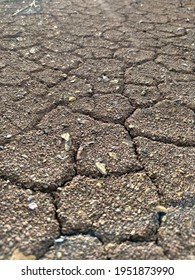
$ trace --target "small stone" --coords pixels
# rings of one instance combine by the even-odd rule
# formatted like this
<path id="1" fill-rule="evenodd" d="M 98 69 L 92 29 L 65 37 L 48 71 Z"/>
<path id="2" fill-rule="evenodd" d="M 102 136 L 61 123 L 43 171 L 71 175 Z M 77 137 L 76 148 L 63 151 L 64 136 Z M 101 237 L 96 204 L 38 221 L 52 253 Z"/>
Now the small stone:
<path id="1" fill-rule="evenodd" d="M 28 207 L 30 210 L 34 210 L 38 207 L 36 203 L 34 202 L 33 202 L 29 204 Z"/>
<path id="2" fill-rule="evenodd" d="M 96 185 L 97 187 L 101 187 L 103 185 L 99 182 L 97 182 Z"/>
<path id="3" fill-rule="evenodd" d="M 111 158 L 116 159 L 117 159 L 117 154 L 114 152 L 110 152 L 108 153 Z"/>
<path id="4" fill-rule="evenodd" d="M 53 241 L 56 243 L 60 243 L 64 242 L 65 238 L 65 236 L 61 236 Z"/>
<path id="5" fill-rule="evenodd" d="M 101 80 L 105 81 L 105 82 L 109 80 L 110 79 L 106 76 L 108 75 L 102 74 L 101 79 Z"/>
<path id="6" fill-rule="evenodd" d="M 110 83 L 115 84 L 116 84 L 120 81 L 118 79 L 114 79 L 110 81 Z"/>
<path id="7" fill-rule="evenodd" d="M 29 196 L 27 199 L 28 202 L 31 202 L 33 198 L 33 196 Z"/>
<path id="8" fill-rule="evenodd" d="M 134 145 L 134 143 L 130 140 L 124 140 L 126 141 L 122 141 L 122 143 L 132 148 Z"/>
<path id="9" fill-rule="evenodd" d="M 156 205 L 156 211 L 162 213 L 167 213 L 167 208 L 163 207 L 165 206 L 158 205 L 157 207 Z"/>
<path id="10" fill-rule="evenodd" d="M 34 47 L 32 47 L 29 51 L 30 54 L 35 54 L 36 52 L 36 48 Z"/>
<path id="11" fill-rule="evenodd" d="M 12 134 L 7 134 L 9 135 L 6 135 L 7 140 L 8 139 L 12 137 Z"/>
<path id="12" fill-rule="evenodd" d="M 135 233 L 135 230 L 132 230 L 130 233 L 130 235 L 135 235 L 136 231 Z"/>
<path id="13" fill-rule="evenodd" d="M 61 139 L 62 137 L 65 141 L 65 150 L 68 151 L 70 150 L 71 144 L 70 134 L 68 133 L 64 133 L 61 135 Z"/>
<path id="14" fill-rule="evenodd" d="M 77 79 L 74 75 L 70 81 L 72 83 L 76 82 L 77 80 Z"/>
<path id="15" fill-rule="evenodd" d="M 132 210 L 131 206 L 126 206 L 125 208 L 125 212 L 128 212 Z"/>
<path id="16" fill-rule="evenodd" d="M 57 258 L 60 259 L 62 258 L 62 252 L 57 252 Z"/>
<path id="17" fill-rule="evenodd" d="M 77 118 L 78 123 L 80 124 L 84 124 L 88 121 L 80 118 Z"/>
<path id="18" fill-rule="evenodd" d="M 77 98 L 74 96 L 69 96 L 69 100 L 68 98 L 69 102 L 74 102 Z"/>
<path id="19" fill-rule="evenodd" d="M 69 142 L 67 141 L 70 141 L 70 134 L 68 133 L 64 133 L 61 135 L 61 139 L 62 137 L 65 141 Z"/>
<path id="20" fill-rule="evenodd" d="M 161 218 L 161 222 L 165 222 L 167 220 L 167 216 L 165 215 Z"/>
<path id="21" fill-rule="evenodd" d="M 62 75 L 61 73 L 61 77 L 65 78 L 66 79 L 67 78 L 67 74 L 63 73 Z"/>
<path id="22" fill-rule="evenodd" d="M 121 209 L 120 208 L 116 208 L 115 211 L 117 213 L 121 213 Z"/>
<path id="23" fill-rule="evenodd" d="M 107 175 L 106 166 L 106 164 L 98 161 L 95 163 L 97 169 L 99 170 L 101 174 L 106 175 Z"/>
<path id="24" fill-rule="evenodd" d="M 159 222 L 165 222 L 166 220 L 167 209 L 163 206 L 159 205 L 156 207 L 156 211 L 158 212 L 158 218 Z"/>
<path id="25" fill-rule="evenodd" d="M 63 156 L 59 154 L 55 156 L 57 157 L 56 158 L 63 161 L 64 160 L 68 157 L 67 156 Z"/>
<path id="26" fill-rule="evenodd" d="M 21 155 L 22 157 L 27 159 L 29 157 L 27 155 L 23 154 Z"/>

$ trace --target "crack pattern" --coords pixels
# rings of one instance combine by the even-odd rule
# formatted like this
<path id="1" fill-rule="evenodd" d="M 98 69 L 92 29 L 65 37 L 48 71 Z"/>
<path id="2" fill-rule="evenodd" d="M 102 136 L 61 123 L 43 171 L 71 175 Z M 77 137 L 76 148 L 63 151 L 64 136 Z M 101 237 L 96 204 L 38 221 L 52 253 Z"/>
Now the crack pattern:
<path id="1" fill-rule="evenodd" d="M 24 255 L 40 259 L 193 259 L 195 254 L 193 239 L 194 235 L 194 200 L 195 108 L 194 88 L 195 84 L 195 64 L 194 57 L 195 43 L 194 6 L 191 0 L 172 1 L 168 0 L 155 2 L 150 0 L 130 1 L 99 0 L 95 1 L 80 0 L 60 1 L 55 0 L 45 1 L 14 1 L 0 1 L 0 56 L 0 112 L 2 121 L 0 125 L 0 177 L 2 210 L 9 205 L 13 214 L 19 211 L 21 215 L 20 223 L 1 212 L 0 219 L 5 222 L 0 245 L 0 259 L 17 258 L 17 250 L 24 252 Z M 39 207 L 29 212 L 27 199 L 31 196 L 37 198 L 32 207 Z M 165 207 L 166 215 L 161 217 L 155 207 Z M 19 233 L 24 230 L 27 221 L 30 227 L 20 238 Z M 9 239 L 13 232 L 13 242 Z M 37 226 L 33 220 L 40 221 Z M 177 237 L 181 230 L 181 239 Z M 46 228 L 50 229 L 47 237 Z M 20 193 L 22 201 L 18 199 Z"/>

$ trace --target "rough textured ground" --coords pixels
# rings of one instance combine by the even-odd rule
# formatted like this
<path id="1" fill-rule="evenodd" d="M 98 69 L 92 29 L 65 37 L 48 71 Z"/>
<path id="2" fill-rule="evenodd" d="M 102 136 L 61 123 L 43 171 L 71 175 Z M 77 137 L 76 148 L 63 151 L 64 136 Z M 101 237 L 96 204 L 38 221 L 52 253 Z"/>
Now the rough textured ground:
<path id="1" fill-rule="evenodd" d="M 195 0 L 71 0 L 67 1 L 59 0 L 0 0 L 0 197 L 0 259 L 195 259 Z"/>

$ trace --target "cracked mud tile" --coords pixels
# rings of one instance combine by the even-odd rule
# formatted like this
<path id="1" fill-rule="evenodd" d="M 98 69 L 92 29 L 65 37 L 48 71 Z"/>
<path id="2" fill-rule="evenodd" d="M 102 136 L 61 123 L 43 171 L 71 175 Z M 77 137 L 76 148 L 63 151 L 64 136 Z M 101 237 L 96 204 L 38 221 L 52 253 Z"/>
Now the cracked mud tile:
<path id="1" fill-rule="evenodd" d="M 59 54 L 59 53 L 63 53 L 72 52 L 79 47 L 76 44 L 70 43 L 66 41 L 66 38 L 60 37 L 62 38 L 57 38 L 54 40 L 51 39 L 44 42 L 42 42 L 42 46 L 47 49 L 47 50 L 52 51 Z"/>
<path id="2" fill-rule="evenodd" d="M 54 87 L 48 89 L 48 92 L 47 97 L 49 101 L 55 103 L 62 102 L 66 104 L 71 103 L 71 98 L 73 99 L 74 97 L 74 101 L 79 99 L 83 97 L 89 97 L 91 96 L 93 92 L 92 85 L 89 83 L 84 79 L 79 78 L 73 75 L 67 76 L 67 78 L 65 78 L 66 73 L 65 75 L 64 73 L 63 76 L 65 80 L 61 82 Z"/>
<path id="3" fill-rule="evenodd" d="M 158 227 L 158 221 L 154 214 L 156 205 L 158 204 L 158 195 L 155 187 L 144 173 L 135 173 L 137 174 L 126 175 L 115 177 L 111 177 L 99 179 L 91 179 L 87 177 L 81 176 L 74 177 L 72 181 L 59 189 L 56 197 L 56 201 L 58 209 L 57 211 L 60 222 L 62 226 L 62 234 L 86 233 L 90 232 L 104 242 L 119 242 L 130 239 L 136 241 L 146 241 L 155 239 L 155 233 Z"/>
<path id="4" fill-rule="evenodd" d="M 61 81 L 65 80 L 67 77 L 68 76 L 61 71 L 49 69 L 44 69 L 44 70 L 34 73 L 31 74 L 31 77 L 38 80 L 42 83 L 47 85 L 48 87 L 52 87 L 59 83 Z"/>
<path id="5" fill-rule="evenodd" d="M 179 36 L 172 38 L 159 38 L 160 41 L 164 44 L 168 46 L 169 45 L 171 45 L 175 47 L 183 47 L 181 48 L 189 49 L 189 51 L 192 51 L 194 48 L 194 35 L 193 28 L 189 27 L 191 28 L 187 28 L 187 35 L 183 36 Z M 184 22 L 182 22 L 182 26 L 188 25 L 188 23 Z M 191 24 L 193 21 L 192 19 Z M 169 51 L 168 53 L 165 54 L 169 54 Z"/>
<path id="6" fill-rule="evenodd" d="M 1 61 L 3 67 L 0 71 L 0 84 L 7 86 L 5 85 L 15 86 L 23 84 L 29 80 L 30 80 L 30 76 L 31 72 L 38 71 L 42 69 L 42 66 L 41 66 L 36 63 L 32 61 L 27 60 L 24 58 L 22 59 L 16 52 L 6 51 L 0 51 L 2 58 L 2 63 Z"/>
<path id="7" fill-rule="evenodd" d="M 167 77 L 168 84 L 169 83 L 173 81 L 175 83 L 185 82 L 186 84 L 188 83 L 195 82 L 195 77 L 194 73 L 190 74 L 192 73 L 176 72 L 172 71 L 171 73 L 170 71 L 170 75 L 171 76 Z M 166 81 L 165 79 L 165 83 L 167 83 Z"/>
<path id="8" fill-rule="evenodd" d="M 98 36 L 93 36 L 95 37 L 79 37 L 76 39 L 77 43 L 78 44 L 83 47 L 84 50 L 89 48 L 93 48 L 97 51 L 102 48 L 107 49 L 112 51 L 117 49 L 118 46 L 117 46 L 115 42 L 110 42 Z M 101 28 L 104 28 L 104 24 L 103 27 Z"/>
<path id="9" fill-rule="evenodd" d="M 161 98 L 161 94 L 157 88 L 158 87 L 150 86 L 145 86 L 129 84 L 125 84 L 124 87 L 124 95 L 128 98 L 132 105 L 136 107 L 140 107 L 151 106 Z"/>
<path id="10" fill-rule="evenodd" d="M 124 33 L 122 31 L 116 30 L 115 30 L 113 26 L 112 29 L 109 29 L 102 32 L 102 37 L 107 40 L 112 42 L 116 42 L 117 43 L 121 41 L 124 41 Z"/>
<path id="11" fill-rule="evenodd" d="M 127 172 L 139 170 L 143 168 L 137 159 L 133 146 L 133 143 L 127 132 L 122 125 L 109 123 L 104 123 L 100 121 L 97 121 L 90 117 L 77 113 L 73 113 L 66 108 L 60 106 L 45 116 L 38 126 L 41 131 L 48 130 L 52 133 L 60 135 L 66 132 L 70 134 L 71 142 L 71 151 L 73 151 L 75 156 L 78 174 L 89 176 L 100 176 L 108 174 L 122 174 Z M 102 172 L 96 165 L 105 165 L 106 172 Z"/>
<path id="12" fill-rule="evenodd" d="M 182 104 L 194 110 L 195 110 L 195 92 L 194 90 L 195 86 L 195 82 L 191 82 L 193 81 L 189 82 L 174 82 L 167 84 L 160 84 L 158 87 L 160 91 L 166 99 L 173 101 L 178 104 Z"/>
<path id="13" fill-rule="evenodd" d="M 161 143 L 154 141 L 141 137 L 136 137 L 134 140 L 136 145 L 139 156 L 140 161 L 144 166 L 148 176 L 150 177 L 157 187 L 159 192 L 161 195 L 161 204 L 164 205 L 193 205 L 194 201 L 195 191 L 194 186 L 195 174 L 194 170 L 195 164 L 195 148 L 191 147 L 178 147 L 174 145 Z"/>
<path id="14" fill-rule="evenodd" d="M 165 66 L 169 71 L 173 71 L 185 73 L 193 73 L 195 69 L 195 63 L 192 62 L 192 61 L 184 59 L 185 58 L 176 57 L 172 57 L 165 55 L 159 55 L 156 60 L 156 62 Z"/>
<path id="15" fill-rule="evenodd" d="M 23 58 L 23 60 L 20 56 L 16 51 L 0 51 L 1 56 L 2 56 L 1 62 L 6 68 L 6 66 L 11 68 L 9 69 L 15 70 L 15 76 L 16 78 L 23 74 L 25 78 L 26 73 L 28 74 L 32 72 L 41 70 L 42 68 L 43 67 L 33 61 L 30 61 Z M 10 76 L 10 72 L 8 75 L 8 79 Z"/>
<path id="16" fill-rule="evenodd" d="M 5 145 L 3 150 L 1 152 L 0 175 L 13 181 L 22 186 L 35 189 L 48 190 L 54 189 L 65 181 L 70 179 L 75 175 L 74 164 L 74 159 L 71 152 L 66 152 L 63 141 L 59 134 L 51 134 L 46 131 L 32 130 L 9 144 Z"/>
<path id="17" fill-rule="evenodd" d="M 121 244 L 110 243 L 105 246 L 104 249 L 108 259 L 115 260 L 163 260 L 168 259 L 164 254 L 163 249 L 159 246 L 152 242 L 140 242 L 142 243 L 136 242 L 137 243 L 129 242 L 125 242 Z"/>
<path id="18" fill-rule="evenodd" d="M 141 48 L 140 52 L 137 54 L 139 63 L 143 63 L 143 62 L 148 60 L 152 60 L 155 58 L 153 57 L 152 56 L 153 59 L 143 59 L 143 57 L 141 58 L 141 50 L 144 50 L 151 53 L 149 57 L 151 58 L 152 51 L 154 53 L 155 53 L 157 49 L 158 49 L 165 44 L 159 42 L 161 41 L 156 38 L 152 38 L 151 36 L 146 36 L 146 31 L 140 31 L 142 32 L 137 31 L 133 30 L 130 32 L 129 31 L 131 30 L 129 26 L 128 25 L 125 27 L 125 31 L 124 31 L 126 36 L 125 41 L 122 41 L 118 42 L 119 45 L 126 50 L 127 49 L 129 48 L 129 45 L 132 49 L 139 50 L 141 46 Z M 136 29 L 137 30 L 139 29 L 141 25 L 139 24 L 143 24 L 143 29 L 147 25 L 140 20 L 140 23 L 138 20 L 137 24 Z"/>
<path id="19" fill-rule="evenodd" d="M 97 59 L 108 58 L 112 58 L 113 56 L 113 51 L 108 49 L 109 48 L 100 48 L 90 47 L 87 47 L 83 48 L 78 48 L 78 49 L 74 51 L 74 53 L 80 56 L 84 59 Z"/>
<path id="20" fill-rule="evenodd" d="M 34 122 L 35 124 L 48 109 L 52 106 L 48 100 L 40 96 L 36 96 L 36 94 L 28 94 L 24 99 L 20 100 L 16 103 L 11 101 L 2 103 L 3 107 L 2 111 L 5 119 L 10 120 L 10 121 L 15 127 L 15 129 L 19 131 L 28 129 L 34 126 Z M 8 128 L 7 127 L 4 123 L 4 130 Z M 6 141 L 6 136 L 5 136 L 3 140 Z M 9 132 L 14 135 L 16 133 L 14 133 Z M 4 131 L 3 135 L 6 135 Z"/>
<path id="21" fill-rule="evenodd" d="M 50 101 L 45 98 L 47 91 L 45 86 L 38 82 L 31 80 L 23 86 L 19 87 L 15 87 L 11 86 L 7 87 L 0 87 L 0 101 L 1 105 L 0 106 L 2 117 L 6 121 L 2 122 L 3 129 L 1 131 L 2 138 L 2 142 L 6 142 L 6 135 L 9 134 L 13 135 L 17 134 L 17 132 L 33 127 L 34 123 L 41 118 L 42 115 L 50 109 L 52 105 Z M 10 126 L 12 123 L 13 129 Z"/>
<path id="22" fill-rule="evenodd" d="M 118 125 L 106 124 L 100 126 L 96 126 L 91 131 L 95 136 L 94 142 L 91 143 L 88 141 L 81 143 L 80 147 L 83 147 L 83 150 L 78 159 L 77 157 L 77 170 L 78 174 L 89 176 L 96 176 L 113 174 L 117 174 L 117 175 L 139 170 L 143 168 L 136 157 L 131 139 L 126 132 L 122 127 Z M 101 171 L 101 168 L 98 168 L 98 163 L 100 167 L 100 165 L 104 165 L 105 171 Z"/>
<path id="23" fill-rule="evenodd" d="M 71 74 L 81 77 L 85 79 L 91 84 L 92 84 L 94 89 L 94 93 L 103 93 L 101 94 L 110 93 L 121 93 L 123 88 L 123 63 L 119 61 L 112 59 L 104 59 L 98 60 L 100 59 L 94 60 L 88 59 L 87 61 L 83 63 L 80 67 L 71 71 Z"/>
<path id="24" fill-rule="evenodd" d="M 173 42 L 175 37 L 179 37 L 187 35 L 187 31 L 186 28 L 180 26 L 180 27 L 177 26 L 173 24 L 172 25 L 166 24 L 159 24 L 161 25 L 156 25 L 154 30 L 150 31 L 150 35 L 151 34 L 155 37 L 160 38 L 158 39 L 165 38 L 173 38 Z"/>
<path id="25" fill-rule="evenodd" d="M 142 50 L 133 48 L 120 48 L 120 50 L 117 50 L 114 54 L 114 58 L 121 59 L 119 60 L 124 60 L 127 65 L 133 65 L 145 62 L 149 60 L 153 60 L 155 57 L 155 52 L 151 51 Z"/>
<path id="26" fill-rule="evenodd" d="M 158 245 L 162 247 L 165 254 L 169 259 L 182 259 L 195 260 L 195 241 L 194 243 L 195 237 L 195 207 L 190 208 L 186 207 L 187 208 L 170 208 L 167 214 L 167 218 L 165 222 L 161 226 L 158 232 Z M 195 200 L 194 203 L 195 206 Z"/>
<path id="27" fill-rule="evenodd" d="M 39 258 L 42 254 L 46 252 L 48 247 L 52 244 L 54 239 L 59 235 L 59 226 L 55 218 L 55 209 L 50 195 L 41 193 L 36 193 L 29 190 L 23 190 L 7 182 L 0 180 L 0 208 L 4 210 L 0 214 L 0 234 L 1 238 L 0 243 L 0 259 L 28 259 Z"/>
<path id="28" fill-rule="evenodd" d="M 165 81 L 167 76 L 169 76 L 168 70 L 164 67 L 159 65 L 156 63 L 152 61 L 150 61 L 140 65 L 136 65 L 126 69 L 125 74 L 125 82 L 131 84 L 139 84 L 149 86 L 155 86 Z"/>
<path id="29" fill-rule="evenodd" d="M 176 46 L 173 44 L 165 44 L 167 45 L 163 46 L 157 50 L 157 54 L 160 55 L 167 55 L 169 57 L 177 58 L 177 57 L 181 58 L 184 57 L 189 60 L 191 59 L 192 60 L 194 55 L 193 51 L 181 46 Z"/>
<path id="30" fill-rule="evenodd" d="M 26 27 L 27 24 L 24 20 L 23 22 L 23 26 L 21 23 L 21 26 L 17 25 L 17 23 L 15 20 L 11 23 L 6 25 L 6 27 L 2 33 L 2 35 L 0 43 L 1 49 L 3 49 L 7 51 L 16 51 L 30 47 L 36 44 L 38 44 L 39 40 L 38 41 L 38 36 L 35 35 L 37 34 L 33 34 L 34 36 L 32 41 L 32 31 L 29 32 L 27 26 Z"/>
<path id="31" fill-rule="evenodd" d="M 119 94 L 112 94 L 106 95 L 96 94 L 91 98 L 83 98 L 73 103 L 70 103 L 69 108 L 70 108 L 74 111 L 86 114 L 88 114 L 96 119 L 98 119 L 104 122 L 123 123 L 128 116 L 132 113 L 134 109 L 130 104 L 129 100 L 125 97 Z"/>
<path id="32" fill-rule="evenodd" d="M 0 70 L 0 84 L 5 86 L 8 85 L 17 86 L 15 85 L 20 85 L 30 79 L 30 76 L 19 69 L 15 69 L 10 66 L 8 66 Z"/>
<path id="33" fill-rule="evenodd" d="M 56 243 L 54 246 L 50 247 L 49 251 L 41 258 L 44 260 L 91 260 L 106 259 L 106 257 L 105 252 L 104 252 L 102 243 L 95 237 L 92 237 L 88 235 L 76 235 L 74 236 L 64 236 L 64 240 L 63 243 Z"/>
<path id="34" fill-rule="evenodd" d="M 10 101 L 16 103 L 16 102 L 21 100 L 27 96 L 28 94 L 28 90 L 25 88 L 21 86 L 0 86 L 0 101 L 1 105 L 3 104 L 7 105 Z"/>
<path id="35" fill-rule="evenodd" d="M 68 53 L 64 53 L 60 55 L 58 55 L 55 53 L 47 51 L 47 52 L 40 60 L 40 61 L 43 66 L 47 65 L 46 66 L 54 69 L 59 70 L 66 72 L 74 68 L 78 67 L 81 62 L 82 62 L 81 58 L 79 58 L 73 55 Z"/>
<path id="36" fill-rule="evenodd" d="M 184 146 L 191 145 L 195 145 L 195 132 L 194 113 L 192 110 L 174 102 L 169 101 L 165 100 L 165 101 L 160 102 L 150 108 L 137 109 L 126 121 L 126 126 L 132 136 L 143 136 L 164 142 L 169 142 Z"/>

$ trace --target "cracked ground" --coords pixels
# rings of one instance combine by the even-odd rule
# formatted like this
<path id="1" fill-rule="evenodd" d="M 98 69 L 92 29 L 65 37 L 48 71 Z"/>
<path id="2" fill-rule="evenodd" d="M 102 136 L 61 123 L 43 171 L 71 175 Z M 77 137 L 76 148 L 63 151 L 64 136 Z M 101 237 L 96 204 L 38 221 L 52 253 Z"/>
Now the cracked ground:
<path id="1" fill-rule="evenodd" d="M 195 0 L 190 0 L 55 0 L 24 1 L 18 0 L 0 0 L 0 194 L 0 259 L 195 259 L 195 42 Z"/>

